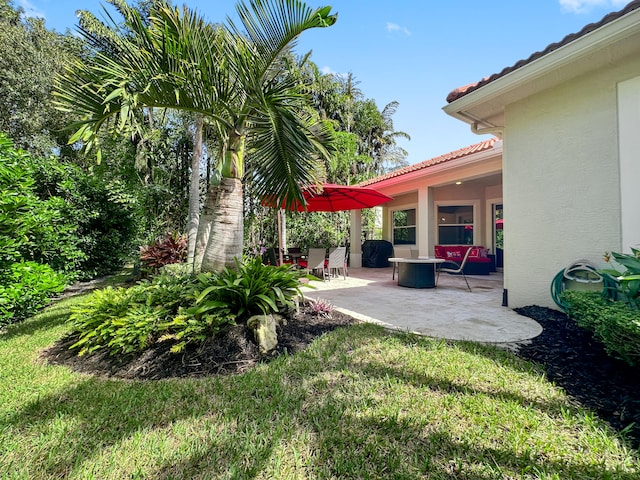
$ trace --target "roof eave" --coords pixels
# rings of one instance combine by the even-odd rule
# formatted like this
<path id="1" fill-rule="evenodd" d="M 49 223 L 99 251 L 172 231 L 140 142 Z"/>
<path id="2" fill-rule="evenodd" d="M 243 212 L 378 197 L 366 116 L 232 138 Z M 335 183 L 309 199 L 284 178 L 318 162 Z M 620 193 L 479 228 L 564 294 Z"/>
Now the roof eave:
<path id="1" fill-rule="evenodd" d="M 365 186 L 381 190 L 395 186 L 395 185 L 412 183 L 433 175 L 444 172 L 461 168 L 470 165 L 484 162 L 488 159 L 497 157 L 502 155 L 502 141 L 497 141 L 492 147 L 481 151 L 462 156 L 445 162 L 432 165 L 428 167 L 406 173 L 377 181 L 370 181 Z"/>

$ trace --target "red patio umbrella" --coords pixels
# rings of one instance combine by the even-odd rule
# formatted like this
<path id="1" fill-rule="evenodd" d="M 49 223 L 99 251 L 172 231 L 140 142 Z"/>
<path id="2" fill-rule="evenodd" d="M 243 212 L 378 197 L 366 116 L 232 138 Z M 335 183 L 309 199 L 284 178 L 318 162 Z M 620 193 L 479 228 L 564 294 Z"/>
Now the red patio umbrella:
<path id="1" fill-rule="evenodd" d="M 325 183 L 318 189 L 311 187 L 302 191 L 306 201 L 306 206 L 299 202 L 295 202 L 288 210 L 302 212 L 314 212 L 319 211 L 330 212 L 359 209 L 371 208 L 382 204 L 394 199 L 372 188 L 364 187 L 340 185 Z M 262 202 L 263 206 L 276 207 L 275 202 L 272 198 L 266 197 Z M 285 202 L 280 207 L 285 208 Z"/>
<path id="2" fill-rule="evenodd" d="M 325 183 L 319 188 L 313 186 L 303 190 L 306 206 L 299 202 L 296 202 L 287 210 L 301 212 L 332 212 L 368 208 L 372 208 L 394 199 L 373 189 L 367 187 L 349 186 Z M 278 208 L 274 197 L 265 197 L 261 202 L 263 206 Z M 280 255 L 280 262 L 282 262 L 282 238 L 281 227 L 279 223 L 278 228 L 278 235 Z M 279 208 L 285 209 L 286 202 L 283 202 Z"/>

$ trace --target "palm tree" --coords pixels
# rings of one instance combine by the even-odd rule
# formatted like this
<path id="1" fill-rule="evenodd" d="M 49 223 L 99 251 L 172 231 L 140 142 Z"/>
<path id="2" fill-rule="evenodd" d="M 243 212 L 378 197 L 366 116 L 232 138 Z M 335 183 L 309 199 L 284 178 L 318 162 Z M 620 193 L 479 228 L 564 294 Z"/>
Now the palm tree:
<path id="1" fill-rule="evenodd" d="M 304 107 L 308 100 L 297 81 L 287 71 L 284 57 L 293 47 L 298 36 L 305 30 L 330 26 L 338 19 L 327 6 L 312 10 L 299 0 L 250 0 L 249 4 L 239 3 L 237 9 L 240 25 L 228 20 L 227 25 L 215 26 L 207 23 L 192 10 L 172 8 L 165 0 L 156 0 L 144 15 L 123 0 L 108 0 L 124 18 L 124 22 L 103 24 L 88 12 L 81 13 L 80 32 L 92 49 L 84 60 L 78 60 L 58 80 L 56 90 L 59 108 L 74 114 L 80 119 L 72 126 L 77 130 L 69 142 L 81 141 L 86 149 L 96 148 L 99 156 L 98 132 L 104 128 L 120 133 L 131 133 L 139 128 L 137 111 L 158 107 L 185 110 L 204 117 L 217 133 L 219 147 L 217 167 L 222 180 L 209 191 L 207 199 L 213 218 L 202 262 L 202 270 L 218 270 L 225 266 L 234 266 L 234 258 L 241 258 L 243 242 L 242 181 L 247 159 L 253 162 L 251 171 L 255 194 L 272 195 L 279 201 L 303 201 L 301 185 L 316 183 L 321 179 L 320 158 L 329 154 L 330 134 Z"/>

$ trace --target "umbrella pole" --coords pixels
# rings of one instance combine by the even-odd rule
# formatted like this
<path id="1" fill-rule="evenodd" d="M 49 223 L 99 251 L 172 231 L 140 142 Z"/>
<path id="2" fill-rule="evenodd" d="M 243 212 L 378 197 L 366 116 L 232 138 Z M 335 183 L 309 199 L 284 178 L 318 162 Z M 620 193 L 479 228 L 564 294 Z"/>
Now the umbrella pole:
<path id="1" fill-rule="evenodd" d="M 281 212 L 282 234 L 282 250 L 285 255 L 288 255 L 287 238 L 287 228 L 286 211 L 282 209 Z"/>
<path id="2" fill-rule="evenodd" d="M 277 220 L 278 238 L 279 264 L 282 265 L 283 263 L 283 246 L 282 223 L 282 210 L 278 208 L 277 213 Z"/>

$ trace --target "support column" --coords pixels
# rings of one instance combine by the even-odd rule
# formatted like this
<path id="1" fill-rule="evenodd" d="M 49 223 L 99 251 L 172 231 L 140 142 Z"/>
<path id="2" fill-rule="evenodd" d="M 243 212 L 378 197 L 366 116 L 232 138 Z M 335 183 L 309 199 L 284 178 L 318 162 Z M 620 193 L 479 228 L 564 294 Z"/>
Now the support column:
<path id="1" fill-rule="evenodd" d="M 432 256 L 435 242 L 435 215 L 434 208 L 433 189 L 427 186 L 419 187 L 418 194 L 417 223 L 417 243 L 420 256 Z"/>
<path id="2" fill-rule="evenodd" d="M 351 267 L 360 268 L 362 267 L 362 247 L 361 243 L 362 233 L 362 219 L 361 210 L 350 210 L 350 222 L 351 226 L 350 231 L 350 245 L 349 262 Z"/>

